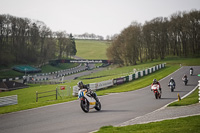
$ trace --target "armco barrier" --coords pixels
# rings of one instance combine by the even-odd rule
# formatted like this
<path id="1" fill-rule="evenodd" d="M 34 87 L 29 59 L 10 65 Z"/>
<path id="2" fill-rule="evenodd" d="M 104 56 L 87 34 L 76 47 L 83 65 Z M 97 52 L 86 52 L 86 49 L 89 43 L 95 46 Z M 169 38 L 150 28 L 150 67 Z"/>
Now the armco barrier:
<path id="1" fill-rule="evenodd" d="M 147 75 L 156 71 L 157 70 L 158 70 L 165 67 L 165 66 L 164 62 L 163 64 L 160 64 L 156 66 L 152 67 L 142 71 L 136 72 L 133 74 L 119 78 L 110 80 L 104 81 L 97 83 L 91 83 L 89 84 L 89 88 L 92 90 L 96 90 L 109 87 L 115 85 L 123 84 L 123 83 L 137 79 L 140 77 Z M 79 87 L 77 86 L 73 86 L 73 95 L 76 96 L 77 96 L 79 89 Z M 160 68 L 159 67 L 160 65 Z"/>
<path id="2" fill-rule="evenodd" d="M 96 83 L 91 83 L 89 84 L 89 88 L 93 90 L 96 90 L 104 88 L 111 86 L 113 86 L 113 80 L 106 80 L 108 81 L 104 81 Z"/>
<path id="3" fill-rule="evenodd" d="M 0 107 L 3 106 L 13 105 L 18 104 L 18 96 L 17 95 L 14 95 L 10 96 L 0 97 Z"/>

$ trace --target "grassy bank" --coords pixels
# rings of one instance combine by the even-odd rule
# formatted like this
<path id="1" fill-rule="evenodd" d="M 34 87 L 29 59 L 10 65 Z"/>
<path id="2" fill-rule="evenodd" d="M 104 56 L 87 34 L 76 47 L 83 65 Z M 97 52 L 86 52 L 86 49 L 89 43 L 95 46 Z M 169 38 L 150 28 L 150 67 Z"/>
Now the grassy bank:
<path id="1" fill-rule="evenodd" d="M 169 106 L 184 106 L 198 103 L 199 101 L 198 97 L 199 98 L 198 94 L 199 90 L 198 87 L 195 91 L 185 98 L 179 101 L 174 102 L 168 105 Z"/>
<path id="2" fill-rule="evenodd" d="M 81 57 L 85 59 L 107 59 L 106 54 L 106 50 L 109 45 L 109 43 L 105 41 L 88 40 L 87 40 L 75 40 L 76 44 L 77 52 L 76 56 Z"/>
<path id="3" fill-rule="evenodd" d="M 128 126 L 120 127 L 107 126 L 100 128 L 100 130 L 95 133 L 157 133 L 155 132 L 164 133 L 174 133 L 172 132 L 181 133 L 200 133 L 200 124 L 199 122 L 200 116 L 192 116 L 190 117 L 182 118 L 171 120 L 166 120 L 158 122 L 154 122 L 146 124 L 141 124 Z"/>

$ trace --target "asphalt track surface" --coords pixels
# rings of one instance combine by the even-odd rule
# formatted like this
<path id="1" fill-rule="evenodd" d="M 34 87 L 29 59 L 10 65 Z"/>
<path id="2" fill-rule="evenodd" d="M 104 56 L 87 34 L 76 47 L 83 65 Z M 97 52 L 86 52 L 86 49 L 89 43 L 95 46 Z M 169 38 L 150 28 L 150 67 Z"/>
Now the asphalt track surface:
<path id="1" fill-rule="evenodd" d="M 196 87 L 200 78 L 196 75 L 200 74 L 200 66 L 194 66 L 194 76 L 189 76 L 189 67 L 183 67 L 171 75 L 165 78 L 160 81 L 162 89 L 162 99 L 155 99 L 153 92 L 150 91 L 150 86 L 134 91 L 108 95 L 99 97 L 101 101 L 102 106 L 102 110 L 99 112 L 92 110 L 88 113 L 83 112 L 80 107 L 79 101 L 77 100 L 70 102 L 53 105 L 12 113 L 0 115 L 0 132 L 3 133 L 54 133 L 56 132 L 61 133 L 85 133 L 93 131 L 98 129 L 103 126 L 112 125 L 117 125 L 124 122 L 137 117 L 142 116 L 146 114 L 156 110 L 173 101 L 177 99 L 177 93 L 179 93 L 182 97 Z M 172 76 L 176 82 L 176 88 L 174 92 L 171 92 L 167 85 L 169 80 Z M 188 74 L 189 81 L 187 86 L 184 85 L 181 79 L 184 74 Z"/>

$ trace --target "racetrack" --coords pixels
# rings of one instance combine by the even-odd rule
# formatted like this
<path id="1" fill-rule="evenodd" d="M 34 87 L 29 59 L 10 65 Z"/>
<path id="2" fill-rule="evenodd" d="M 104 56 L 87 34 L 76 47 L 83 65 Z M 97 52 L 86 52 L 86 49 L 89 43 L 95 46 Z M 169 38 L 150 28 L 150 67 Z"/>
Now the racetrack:
<path id="1" fill-rule="evenodd" d="M 177 99 L 177 92 L 182 96 L 194 89 L 200 79 L 197 75 L 200 74 L 200 66 L 194 66 L 194 76 L 189 76 L 189 67 L 183 67 L 171 75 L 167 77 L 160 81 L 162 89 L 162 99 L 156 99 L 151 91 L 149 86 L 139 90 L 134 91 L 108 95 L 99 97 L 101 101 L 102 107 L 102 111 L 98 112 L 92 109 L 89 113 L 84 113 L 81 109 L 78 100 L 70 102 L 53 105 L 12 113 L 0 115 L 0 129 L 1 133 L 28 133 L 53 133 L 57 132 L 62 133 L 84 133 L 93 131 L 98 129 L 103 126 L 108 125 L 116 125 L 134 118 L 144 115 L 162 107 L 168 103 Z M 169 80 L 172 76 L 176 82 L 176 88 L 174 92 L 171 92 L 167 85 Z M 188 74 L 189 81 L 186 87 L 181 80 L 181 79 L 184 74 Z"/>

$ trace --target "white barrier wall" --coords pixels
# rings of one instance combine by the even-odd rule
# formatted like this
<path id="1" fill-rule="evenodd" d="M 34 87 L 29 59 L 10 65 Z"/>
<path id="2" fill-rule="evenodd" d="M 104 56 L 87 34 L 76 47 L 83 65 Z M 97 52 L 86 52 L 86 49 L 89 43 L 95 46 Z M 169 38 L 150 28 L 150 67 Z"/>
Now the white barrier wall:
<path id="1" fill-rule="evenodd" d="M 138 72 L 136 72 L 135 75 L 135 79 L 139 78 L 138 77 Z"/>
<path id="2" fill-rule="evenodd" d="M 152 73 L 152 69 L 150 67 L 149 69 L 149 73 Z"/>
<path id="3" fill-rule="evenodd" d="M 153 72 L 155 72 L 155 65 L 153 68 Z"/>
<path id="4" fill-rule="evenodd" d="M 140 76 L 143 77 L 144 75 L 143 76 L 143 71 L 140 71 Z"/>
<path id="5" fill-rule="evenodd" d="M 132 75 L 133 74 L 129 75 L 129 81 L 132 81 L 133 80 L 132 76 L 133 77 Z"/>
<path id="6" fill-rule="evenodd" d="M 148 75 L 148 69 L 145 69 L 145 75 Z"/>

